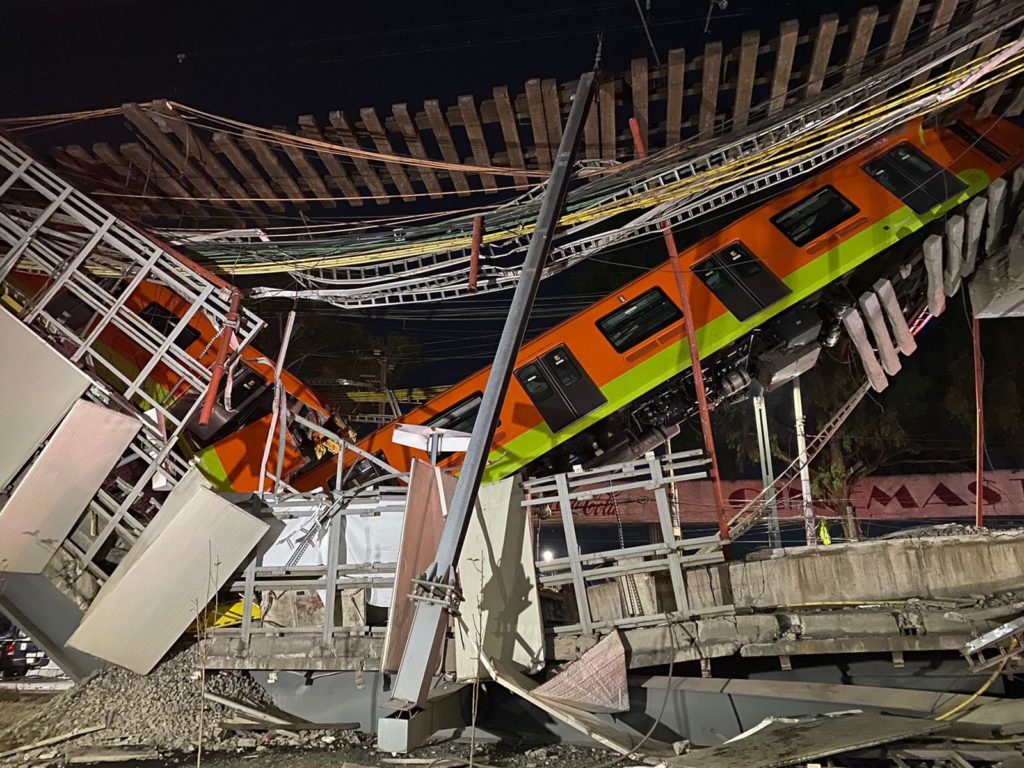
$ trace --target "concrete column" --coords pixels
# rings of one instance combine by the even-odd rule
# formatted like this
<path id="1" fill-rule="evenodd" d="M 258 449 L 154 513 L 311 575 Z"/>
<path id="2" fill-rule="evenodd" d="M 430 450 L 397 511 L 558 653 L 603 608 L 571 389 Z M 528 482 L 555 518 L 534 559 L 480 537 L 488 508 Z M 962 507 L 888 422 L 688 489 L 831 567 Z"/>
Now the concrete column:
<path id="1" fill-rule="evenodd" d="M 1008 186 L 1004 179 L 996 179 L 990 184 L 987 195 L 988 201 L 988 216 L 985 237 L 985 249 L 986 255 L 990 255 L 1001 240 L 1001 231 L 1005 214 L 1005 208 Z"/>
<path id="2" fill-rule="evenodd" d="M 854 345 L 857 350 L 871 385 L 876 391 L 881 392 L 887 387 L 888 381 L 884 372 L 867 337 L 865 326 L 860 314 L 855 308 L 849 307 L 842 313 L 841 320 Z"/>
<path id="3" fill-rule="evenodd" d="M 938 235 L 930 235 L 923 243 L 924 263 L 927 274 L 927 302 L 929 312 L 936 317 L 944 312 L 946 302 L 943 271 L 943 238 Z"/>
<path id="4" fill-rule="evenodd" d="M 959 291 L 961 283 L 962 259 L 962 254 L 964 242 L 965 222 L 962 216 L 956 215 L 949 218 L 946 224 L 945 233 L 945 249 L 946 257 L 944 277 L 944 284 L 946 295 L 952 297 Z"/>
<path id="5" fill-rule="evenodd" d="M 916 342 L 897 299 L 894 288 L 888 279 L 880 279 L 874 284 L 873 288 L 893 330 L 897 347 L 902 354 L 909 355 L 916 351 Z"/>
<path id="6" fill-rule="evenodd" d="M 885 322 L 882 309 L 877 296 L 870 292 L 866 292 L 860 296 L 858 302 L 863 316 L 871 331 L 882 367 L 889 376 L 897 374 L 901 368 L 901 363 Z"/>
<path id="7" fill-rule="evenodd" d="M 984 197 L 976 197 L 966 206 L 966 232 L 965 247 L 961 272 L 961 277 L 967 277 L 973 273 L 976 266 L 978 250 L 988 203 Z"/>

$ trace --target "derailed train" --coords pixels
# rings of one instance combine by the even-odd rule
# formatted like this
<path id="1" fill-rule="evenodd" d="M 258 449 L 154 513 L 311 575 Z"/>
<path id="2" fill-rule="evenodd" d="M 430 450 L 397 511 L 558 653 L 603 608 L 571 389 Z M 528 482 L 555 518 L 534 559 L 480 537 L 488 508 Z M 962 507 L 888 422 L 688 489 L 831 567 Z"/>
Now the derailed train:
<path id="1" fill-rule="evenodd" d="M 1004 120 L 963 118 L 949 127 L 926 128 L 919 122 L 880 138 L 738 218 L 680 254 L 710 396 L 719 401 L 746 387 L 760 364 L 770 366 L 796 347 L 826 343 L 839 324 L 823 290 L 861 265 L 969 200 L 1024 160 L 1024 129 Z M 693 406 L 689 355 L 674 276 L 666 262 L 522 346 L 490 452 L 484 481 L 493 481 L 525 468 L 527 472 L 549 471 L 625 460 L 662 443 Z M 484 368 L 405 416 L 402 423 L 471 431 L 490 369 Z M 394 424 L 363 438 L 359 446 L 404 470 L 420 452 L 392 441 Z M 331 485 L 336 470 L 333 459 L 293 479 L 300 491 Z M 738 345 L 756 329 L 764 331 L 757 353 Z M 375 471 L 365 460 L 347 473 L 351 483 Z M 458 465 L 462 455 L 453 455 L 442 463 Z"/>
<path id="2" fill-rule="evenodd" d="M 784 365 L 789 354 L 824 344 L 839 324 L 826 289 L 875 257 L 967 201 L 1024 160 L 1024 129 L 1004 120 L 963 118 L 949 127 L 925 128 L 918 122 L 876 140 L 737 218 L 680 253 L 710 398 L 719 402 L 744 389 L 753 377 L 770 378 L 772 366 Z M 667 261 L 522 346 L 491 449 L 484 480 L 494 481 L 520 470 L 539 473 L 624 460 L 661 443 L 694 408 L 689 355 L 674 276 Z M 264 446 L 271 420 L 272 363 L 252 347 L 242 351 L 232 373 L 231 409 L 220 395 L 211 425 L 190 424 L 183 445 L 219 491 L 256 492 Z M 401 418 L 403 423 L 471 431 L 490 369 L 485 367 Z M 290 421 L 282 475 L 300 491 L 333 485 L 337 458 L 318 434 Z M 126 302 L 144 321 L 163 331 L 176 326 L 188 303 L 167 289 L 143 281 Z M 284 374 L 288 410 L 319 424 L 328 424 L 330 409 L 297 378 Z M 218 330 L 200 313 L 174 342 L 190 355 L 211 364 Z M 394 423 L 360 440 L 359 447 L 405 470 L 419 451 L 393 442 Z M 199 394 L 181 388 L 174 372 L 157 365 L 148 382 L 151 393 L 183 410 Z M 111 328 L 100 337 L 128 372 L 138 372 L 146 358 L 127 336 Z M 354 485 L 372 478 L 376 466 L 349 453 L 345 484 Z M 27 297 L 42 289 L 38 276 L 13 273 L 10 278 Z M 441 462 L 456 467 L 462 458 L 456 453 Z"/>

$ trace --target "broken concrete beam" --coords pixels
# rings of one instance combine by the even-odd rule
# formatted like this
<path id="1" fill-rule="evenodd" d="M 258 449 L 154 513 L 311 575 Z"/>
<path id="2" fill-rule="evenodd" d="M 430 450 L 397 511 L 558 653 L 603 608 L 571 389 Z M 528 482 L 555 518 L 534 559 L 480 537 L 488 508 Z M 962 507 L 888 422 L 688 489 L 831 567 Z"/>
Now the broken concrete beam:
<path id="1" fill-rule="evenodd" d="M 945 232 L 946 259 L 944 275 L 944 283 L 946 296 L 954 296 L 959 290 L 961 285 L 962 255 L 964 242 L 965 224 L 962 216 L 956 215 L 950 217 L 946 223 Z"/>
<path id="2" fill-rule="evenodd" d="M 943 238 L 938 235 L 931 235 L 925 239 L 923 246 L 924 262 L 927 275 L 927 303 L 929 312 L 934 316 L 939 316 L 944 312 L 946 303 L 945 298 L 943 260 Z"/>
<path id="3" fill-rule="evenodd" d="M 1005 214 L 1005 207 L 1008 185 L 1004 179 L 996 179 L 989 186 L 987 195 L 988 205 L 987 225 L 985 235 L 985 249 L 986 255 L 990 255 L 1001 240 L 1001 232 Z"/>
<path id="4" fill-rule="evenodd" d="M 966 225 L 965 248 L 961 272 L 961 277 L 966 277 L 973 273 L 976 267 L 978 251 L 988 204 L 987 199 L 980 197 L 976 197 L 966 207 L 967 220 Z"/>
<path id="5" fill-rule="evenodd" d="M 873 288 L 893 330 L 897 347 L 902 354 L 911 355 L 917 348 L 916 341 L 910 329 L 891 283 L 888 279 L 880 279 L 874 284 Z"/>
<path id="6" fill-rule="evenodd" d="M 1020 212 L 1014 224 L 1012 232 L 1006 246 L 1008 261 L 1008 274 L 1011 280 L 1017 283 L 1024 281 L 1024 211 Z"/>
<path id="7" fill-rule="evenodd" d="M 858 300 L 860 308 L 874 339 L 882 367 L 887 375 L 892 376 L 898 373 L 901 369 L 901 364 L 896 350 L 887 328 L 880 303 L 876 295 L 870 292 L 865 292 Z"/>
<path id="8" fill-rule="evenodd" d="M 881 392 L 887 387 L 888 381 L 884 372 L 867 337 L 866 331 L 862 317 L 856 309 L 849 307 L 842 314 L 841 319 L 845 328 L 858 352 L 871 385 L 875 390 Z"/>
<path id="9" fill-rule="evenodd" d="M 1015 206 L 1019 206 L 1021 193 L 1024 188 L 1024 165 L 1015 169 L 1011 177 L 1011 203 Z"/>

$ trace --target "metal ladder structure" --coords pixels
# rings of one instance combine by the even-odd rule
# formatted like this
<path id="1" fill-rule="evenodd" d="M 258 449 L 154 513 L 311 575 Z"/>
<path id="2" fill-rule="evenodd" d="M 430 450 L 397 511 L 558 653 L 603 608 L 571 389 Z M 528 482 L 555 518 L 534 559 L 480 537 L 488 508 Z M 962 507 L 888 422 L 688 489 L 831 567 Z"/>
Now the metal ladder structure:
<path id="1" fill-rule="evenodd" d="M 588 202 L 574 207 L 571 197 L 567 208 L 576 211 L 617 202 L 694 177 L 710 175 L 722 167 L 754 156 L 841 118 L 857 106 L 879 98 L 959 56 L 968 55 L 979 42 L 1024 20 L 1024 2 L 1004 3 L 876 74 L 837 92 L 824 95 L 808 107 L 732 141 L 666 166 L 665 153 L 629 172 L 638 177 L 624 185 L 620 176 L 587 185 Z M 293 274 L 304 288 L 296 290 L 269 288 L 256 289 L 260 296 L 300 297 L 324 300 L 344 308 L 365 308 L 433 302 L 508 289 L 519 279 L 520 266 L 502 267 L 481 259 L 477 287 L 471 291 L 468 285 L 470 250 L 468 246 L 364 266 L 324 269 Z M 616 230 L 579 237 L 554 247 L 544 272 L 548 277 L 602 250 L 658 233 L 663 221 L 676 227 L 744 198 L 812 172 L 905 122 L 917 106 L 914 102 L 821 147 L 793 164 L 755 175 L 704 194 L 651 208 Z M 527 235 L 507 239 L 501 248 L 500 258 L 512 257 L 526 248 Z M 532 190 L 509 205 L 520 206 L 531 203 Z M 576 234 L 571 228 L 559 237 Z M 610 191 L 600 195 L 602 186 Z"/>
<path id="2" fill-rule="evenodd" d="M 75 584 L 85 577 L 94 591 L 109 578 L 110 565 L 101 559 L 113 547 L 128 552 L 160 506 L 163 492 L 171 490 L 191 467 L 188 458 L 179 448 L 179 438 L 202 404 L 202 395 L 210 388 L 213 365 L 190 355 L 174 341 L 199 314 L 222 332 L 231 332 L 228 321 L 230 286 L 196 270 L 182 257 L 107 211 L 0 135 L 0 303 L 10 329 L 26 329 L 37 338 L 36 354 L 67 361 L 61 368 L 70 377 L 85 377 L 80 400 L 102 407 L 92 412 L 138 421 L 137 431 L 113 470 L 98 487 L 82 488 L 82 517 L 65 540 L 53 543 L 56 558 L 63 572 L 53 588 L 71 596 L 77 611 L 86 608 L 91 595 L 75 592 Z M 187 305 L 180 318 L 166 327 L 152 324 L 128 305 L 128 299 L 144 282 L 159 285 Z M 46 616 L 35 616 L 31 599 L 20 599 L 12 584 L 24 573 L 0 573 L 10 588 L 4 596 L 5 608 L 37 631 L 51 653 L 61 654 L 60 638 L 47 637 Z M 198 395 L 183 413 L 146 383 L 158 365 L 180 376 L 179 386 Z M 26 394 L 24 402 L 8 404 L 9 408 L 35 409 L 30 371 L 21 371 L 16 361 L 4 360 L 6 386 L 14 382 Z M 253 312 L 242 310 L 234 331 L 240 348 L 248 345 L 265 324 Z M 105 332 L 126 335 L 139 351 L 133 371 L 103 339 Z M 0 496 L 0 520 L 37 462 L 42 462 L 45 448 L 23 464 L 6 496 Z M 34 596 L 50 594 L 50 612 L 57 597 L 38 581 L 32 587 Z M 68 307 L 89 312 L 85 324 L 69 320 Z M 59 468 L 60 460 L 74 462 L 73 454 L 47 458 Z M 37 289 L 26 289 L 26 274 L 41 283 Z M 58 431 L 70 415 L 56 424 Z"/>

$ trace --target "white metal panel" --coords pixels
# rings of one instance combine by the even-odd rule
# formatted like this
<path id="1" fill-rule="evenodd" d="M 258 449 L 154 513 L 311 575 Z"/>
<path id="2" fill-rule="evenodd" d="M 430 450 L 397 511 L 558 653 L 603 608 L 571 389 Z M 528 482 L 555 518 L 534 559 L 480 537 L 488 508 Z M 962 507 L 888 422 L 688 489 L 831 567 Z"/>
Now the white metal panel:
<path id="1" fill-rule="evenodd" d="M 90 383 L 89 377 L 47 344 L 18 319 L 0 308 L 0 436 L 0 489 L 7 485 L 75 402 L 86 390 Z"/>
<path id="2" fill-rule="evenodd" d="M 88 503 L 141 427 L 139 420 L 80 399 L 72 408 L 15 488 L 9 500 L 0 510 L 0 572 L 39 574 L 85 510 Z"/>
<path id="3" fill-rule="evenodd" d="M 523 493 L 516 477 L 511 477 L 481 487 L 468 527 L 458 566 L 459 580 L 464 599 L 456 623 L 455 654 L 457 677 L 461 680 L 472 680 L 484 672 L 478 661 L 478 646 L 488 656 L 510 668 L 533 672 L 543 667 L 545 656 L 545 645 L 529 520 L 529 510 L 522 505 Z"/>
<path id="4" fill-rule="evenodd" d="M 172 491 L 151 523 L 99 593 L 67 645 L 141 674 L 147 674 L 173 645 L 266 533 L 269 525 L 212 492 L 194 467 Z"/>

